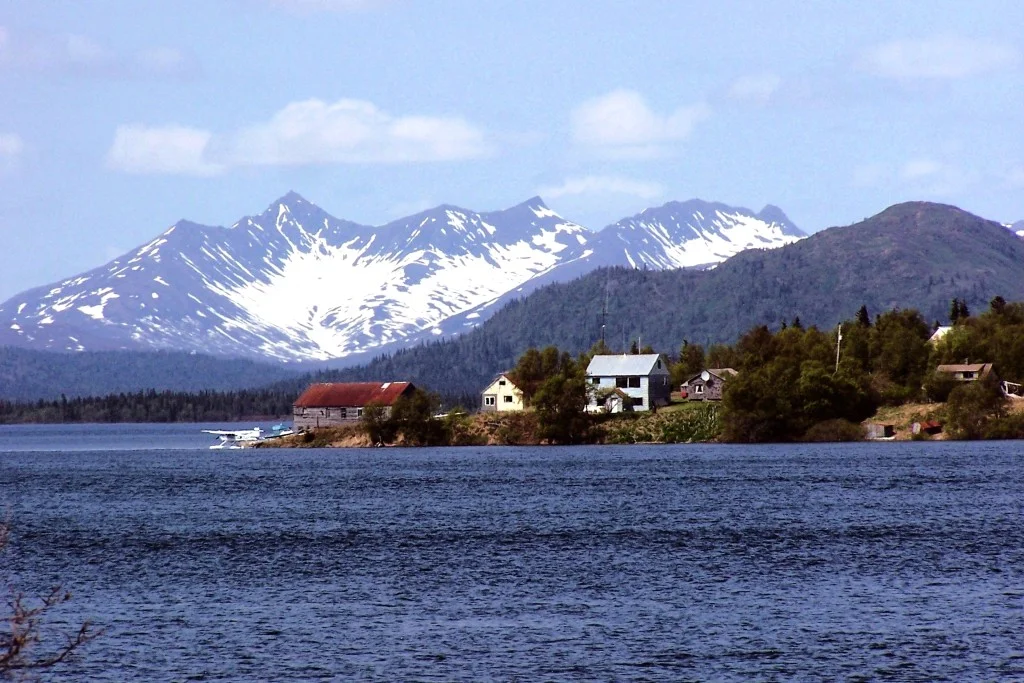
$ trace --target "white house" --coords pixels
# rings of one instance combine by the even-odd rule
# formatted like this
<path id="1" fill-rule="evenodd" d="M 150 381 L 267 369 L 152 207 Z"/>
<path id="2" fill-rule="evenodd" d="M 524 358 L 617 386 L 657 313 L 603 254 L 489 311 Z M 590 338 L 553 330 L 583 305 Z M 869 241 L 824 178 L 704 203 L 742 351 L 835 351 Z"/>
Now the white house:
<path id="1" fill-rule="evenodd" d="M 510 379 L 508 375 L 503 373 L 496 378 L 482 393 L 481 411 L 486 412 L 522 411 L 525 407 L 523 391 Z"/>
<path id="2" fill-rule="evenodd" d="M 606 409 L 617 413 L 625 408 L 622 401 L 611 401 L 606 408 L 606 398 L 612 395 L 629 397 L 633 411 L 645 411 L 668 404 L 671 391 L 669 367 L 666 359 L 660 354 L 622 355 L 595 355 L 588 366 L 586 377 L 589 398 L 587 410 L 591 413 Z"/>

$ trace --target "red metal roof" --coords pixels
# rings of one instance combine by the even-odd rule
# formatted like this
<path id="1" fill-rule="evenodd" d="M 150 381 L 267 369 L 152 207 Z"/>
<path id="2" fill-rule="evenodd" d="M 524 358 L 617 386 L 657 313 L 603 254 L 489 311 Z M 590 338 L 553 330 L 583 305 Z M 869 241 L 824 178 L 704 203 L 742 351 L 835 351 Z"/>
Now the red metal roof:
<path id="1" fill-rule="evenodd" d="M 415 389 L 410 382 L 392 382 L 388 383 L 370 382 L 361 382 L 357 383 L 318 383 L 310 385 L 295 401 L 294 406 L 308 408 L 335 407 L 361 407 L 374 403 L 390 406 L 400 396 Z"/>

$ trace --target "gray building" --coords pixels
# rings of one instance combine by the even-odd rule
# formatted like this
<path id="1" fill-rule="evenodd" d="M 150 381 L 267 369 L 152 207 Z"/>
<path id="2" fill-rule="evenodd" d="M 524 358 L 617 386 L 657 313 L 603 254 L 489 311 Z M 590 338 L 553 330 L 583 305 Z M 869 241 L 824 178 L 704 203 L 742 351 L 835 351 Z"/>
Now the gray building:
<path id="1" fill-rule="evenodd" d="M 671 391 L 670 378 L 667 360 L 660 354 L 623 355 L 598 355 L 593 357 L 587 369 L 588 401 L 588 411 L 597 412 L 606 409 L 606 405 L 615 406 L 610 408 L 613 412 L 631 408 L 623 404 L 629 403 L 633 411 L 645 411 L 668 404 Z M 624 398 L 628 397 L 628 401 L 606 401 L 612 394 Z"/>
<path id="2" fill-rule="evenodd" d="M 681 391 L 685 393 L 687 398 L 692 401 L 718 401 L 722 399 L 724 386 L 731 378 L 739 374 L 737 370 L 730 368 L 716 368 L 705 370 L 687 380 L 681 387 Z"/>

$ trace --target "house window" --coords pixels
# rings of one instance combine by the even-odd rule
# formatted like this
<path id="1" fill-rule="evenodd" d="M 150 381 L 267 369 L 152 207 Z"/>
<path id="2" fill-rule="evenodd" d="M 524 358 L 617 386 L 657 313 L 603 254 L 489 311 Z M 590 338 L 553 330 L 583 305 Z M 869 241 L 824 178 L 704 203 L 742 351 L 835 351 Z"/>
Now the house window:
<path id="1" fill-rule="evenodd" d="M 501 386 L 505 386 L 506 384 L 506 380 L 502 379 L 503 380 L 499 380 L 499 385 Z"/>
<path id="2" fill-rule="evenodd" d="M 513 396 L 509 395 L 505 395 L 507 396 L 504 396 L 504 403 L 513 403 Z"/>
<path id="3" fill-rule="evenodd" d="M 358 408 L 356 409 L 357 415 L 357 417 L 362 418 L 363 416 L 363 408 Z"/>
<path id="4" fill-rule="evenodd" d="M 963 379 L 967 380 L 971 379 L 975 379 L 974 378 L 975 373 L 971 371 L 966 371 L 962 373 L 962 375 Z"/>
<path id="5" fill-rule="evenodd" d="M 484 397 L 484 406 L 493 406 L 496 404 L 495 397 L 496 396 L 490 395 Z"/>
<path id="6" fill-rule="evenodd" d="M 642 397 L 638 397 L 633 399 L 634 405 L 639 406 L 644 406 L 644 398 Z"/>
<path id="7" fill-rule="evenodd" d="M 638 376 L 634 377 L 628 377 L 628 386 L 631 388 L 639 388 L 641 385 L 641 378 Z"/>
<path id="8" fill-rule="evenodd" d="M 661 369 L 662 365 L 660 358 L 656 363 L 656 367 L 659 369 Z"/>
<path id="9" fill-rule="evenodd" d="M 620 377 L 616 377 L 616 388 L 624 388 L 628 387 L 628 377 L 622 376 L 618 376 Z"/>
<path id="10" fill-rule="evenodd" d="M 343 407 L 339 409 L 339 417 L 342 419 L 347 419 L 347 408 Z"/>
<path id="11" fill-rule="evenodd" d="M 701 385 L 696 385 L 694 388 L 694 393 L 696 394 L 700 394 L 704 393 L 704 387 Z"/>
<path id="12" fill-rule="evenodd" d="M 600 382 L 600 378 L 598 377 L 595 377 L 591 378 L 591 383 L 595 385 L 599 384 Z"/>

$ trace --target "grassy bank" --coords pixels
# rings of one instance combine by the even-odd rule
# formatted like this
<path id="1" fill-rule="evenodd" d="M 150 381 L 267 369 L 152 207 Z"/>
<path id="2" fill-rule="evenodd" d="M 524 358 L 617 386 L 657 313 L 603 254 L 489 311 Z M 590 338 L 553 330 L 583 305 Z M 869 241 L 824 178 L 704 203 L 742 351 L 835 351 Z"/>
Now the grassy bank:
<path id="1" fill-rule="evenodd" d="M 585 442 L 618 444 L 639 443 L 683 443 L 716 441 L 719 432 L 718 406 L 702 404 L 678 404 L 653 413 L 641 412 L 596 417 Z M 489 445 L 506 445 L 519 446 L 544 444 L 536 412 L 525 411 L 514 413 L 481 413 L 466 415 L 455 415 L 444 418 L 446 438 L 444 445 L 452 446 Z M 360 423 L 340 427 L 322 428 L 258 444 L 262 448 L 300 448 L 371 447 L 373 444 Z M 399 446 L 407 445 L 400 434 L 392 445 Z"/>

